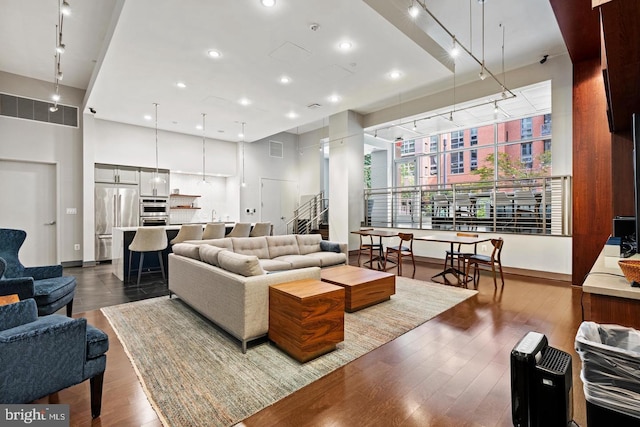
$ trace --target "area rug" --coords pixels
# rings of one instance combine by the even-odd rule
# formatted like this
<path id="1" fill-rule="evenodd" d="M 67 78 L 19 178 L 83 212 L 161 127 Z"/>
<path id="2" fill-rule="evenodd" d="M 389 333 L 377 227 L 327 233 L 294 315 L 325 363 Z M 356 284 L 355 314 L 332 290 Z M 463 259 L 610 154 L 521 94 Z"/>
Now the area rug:
<path id="1" fill-rule="evenodd" d="M 308 384 L 425 322 L 477 293 L 473 291 L 398 277 L 396 284 L 396 293 L 390 300 L 354 313 L 345 313 L 345 340 L 333 351 L 302 365 L 268 342 L 249 348 L 246 354 L 242 354 L 238 341 L 221 331 L 176 298 L 162 297 L 109 307 L 102 309 L 122 343 L 157 414 L 165 426 L 231 426 Z"/>

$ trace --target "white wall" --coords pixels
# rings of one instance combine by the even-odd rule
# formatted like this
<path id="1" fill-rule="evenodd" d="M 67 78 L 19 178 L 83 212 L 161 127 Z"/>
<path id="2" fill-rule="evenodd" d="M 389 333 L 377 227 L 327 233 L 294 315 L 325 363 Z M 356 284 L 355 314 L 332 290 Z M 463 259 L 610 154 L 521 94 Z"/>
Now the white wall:
<path id="1" fill-rule="evenodd" d="M 67 262 L 81 259 L 80 252 L 75 251 L 73 245 L 83 241 L 82 220 L 82 130 L 78 128 L 0 116 L 0 159 L 56 164 L 59 182 L 57 182 L 58 205 L 57 220 L 57 257 L 59 262 Z M 49 100 L 53 90 L 53 84 L 0 71 L 0 91 L 8 94 L 45 101 Z M 80 107 L 85 91 L 60 85 L 61 104 Z M 66 208 L 77 208 L 77 214 L 66 215 Z M 82 114 L 78 120 L 82 121 Z"/>
<path id="2" fill-rule="evenodd" d="M 328 127 L 324 127 L 319 129 L 299 135 L 299 145 L 300 151 L 299 166 L 300 172 L 299 179 L 301 195 L 317 195 L 322 189 L 322 172 L 324 156 L 321 150 L 321 140 L 328 137 Z"/>

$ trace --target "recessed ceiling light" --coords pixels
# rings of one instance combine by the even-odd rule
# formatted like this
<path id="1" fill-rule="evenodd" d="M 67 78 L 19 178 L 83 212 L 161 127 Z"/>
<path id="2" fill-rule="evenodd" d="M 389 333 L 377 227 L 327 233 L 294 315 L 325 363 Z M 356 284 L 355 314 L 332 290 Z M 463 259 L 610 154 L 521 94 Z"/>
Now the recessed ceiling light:
<path id="1" fill-rule="evenodd" d="M 402 73 L 401 72 L 397 70 L 394 70 L 390 72 L 389 75 L 390 78 L 395 80 L 400 78 L 402 75 Z"/>
<path id="2" fill-rule="evenodd" d="M 330 102 L 335 103 L 339 102 L 341 99 L 342 98 L 338 95 L 334 94 L 330 96 L 328 98 Z"/>
<path id="3" fill-rule="evenodd" d="M 261 4 L 266 7 L 271 7 L 275 6 L 275 0 L 261 0 Z"/>
<path id="4" fill-rule="evenodd" d="M 241 98 L 239 101 L 240 104 L 244 106 L 247 106 L 251 104 L 251 101 L 249 99 L 245 98 Z"/>
<path id="5" fill-rule="evenodd" d="M 286 116 L 291 119 L 294 119 L 298 117 L 298 114 L 292 111 L 288 113 L 287 114 Z"/>
<path id="6" fill-rule="evenodd" d="M 348 50 L 352 48 L 352 43 L 348 41 L 343 41 L 339 43 L 338 46 L 341 50 Z"/>
<path id="7" fill-rule="evenodd" d="M 213 49 L 208 51 L 208 55 L 213 58 L 217 58 L 221 57 L 221 53 L 218 51 Z"/>
<path id="8" fill-rule="evenodd" d="M 279 80 L 281 84 L 287 84 L 291 82 L 291 78 L 287 76 L 281 76 Z"/>
<path id="9" fill-rule="evenodd" d="M 177 82 L 176 85 L 179 88 L 186 88 L 186 84 L 183 82 Z"/>
<path id="10" fill-rule="evenodd" d="M 144 119 L 147 120 L 152 120 L 152 116 L 148 114 L 146 115 L 144 115 Z"/>

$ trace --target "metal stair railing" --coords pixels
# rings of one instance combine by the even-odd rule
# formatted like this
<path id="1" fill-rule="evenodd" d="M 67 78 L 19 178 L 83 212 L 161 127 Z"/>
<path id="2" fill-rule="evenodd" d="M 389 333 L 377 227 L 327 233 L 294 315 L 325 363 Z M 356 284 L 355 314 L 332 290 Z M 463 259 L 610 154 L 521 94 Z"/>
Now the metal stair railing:
<path id="1" fill-rule="evenodd" d="M 295 208 L 293 217 L 286 224 L 287 234 L 310 234 L 312 230 L 319 229 L 320 224 L 325 224 L 328 216 L 328 200 L 324 196 L 324 192 L 321 192 L 296 209 Z"/>

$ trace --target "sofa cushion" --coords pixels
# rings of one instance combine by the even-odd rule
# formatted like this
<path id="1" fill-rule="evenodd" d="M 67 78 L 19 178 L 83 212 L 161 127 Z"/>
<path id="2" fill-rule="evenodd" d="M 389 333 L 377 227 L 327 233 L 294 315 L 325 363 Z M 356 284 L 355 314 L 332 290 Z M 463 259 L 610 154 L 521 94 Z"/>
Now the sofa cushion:
<path id="1" fill-rule="evenodd" d="M 197 245 L 186 243 L 178 243 L 172 246 L 172 252 L 176 254 L 198 260 L 200 260 L 199 246 Z"/>
<path id="2" fill-rule="evenodd" d="M 274 260 L 283 262 L 287 262 L 291 264 L 293 269 L 303 268 L 310 267 L 321 267 L 321 262 L 319 259 L 313 258 L 308 255 L 284 255 L 275 258 Z"/>
<path id="3" fill-rule="evenodd" d="M 189 240 L 182 243 L 187 243 L 191 244 L 200 245 L 206 244 L 214 246 L 219 247 L 233 251 L 233 247 L 232 242 L 230 238 L 221 238 L 223 239 Z"/>
<path id="4" fill-rule="evenodd" d="M 222 251 L 225 251 L 226 249 L 210 245 L 200 245 L 199 248 L 200 254 L 200 258 L 202 261 L 215 266 L 219 266 L 218 254 Z"/>
<path id="5" fill-rule="evenodd" d="M 296 237 L 296 235 L 279 235 L 277 236 L 269 236 L 265 237 L 268 245 L 269 254 L 269 258 L 273 259 L 279 256 L 288 255 L 298 255 L 300 254 Z"/>
<path id="6" fill-rule="evenodd" d="M 340 246 L 338 243 L 326 241 L 321 241 L 319 245 L 321 251 L 340 253 L 341 253 Z"/>
<path id="7" fill-rule="evenodd" d="M 291 263 L 284 261 L 280 260 L 264 259 L 258 259 L 261 266 L 266 272 L 270 272 L 290 270 L 293 268 Z"/>
<path id="8" fill-rule="evenodd" d="M 48 305 L 55 302 L 68 295 L 73 295 L 76 287 L 76 280 L 74 276 L 63 276 L 37 280 L 35 283 L 35 289 L 34 298 L 38 306 L 41 307 Z"/>
<path id="9" fill-rule="evenodd" d="M 237 237 L 231 238 L 233 246 L 233 252 L 246 255 L 254 255 L 261 259 L 266 259 L 270 258 L 266 238 L 264 237 L 243 237 L 245 238 Z"/>
<path id="10" fill-rule="evenodd" d="M 295 235 L 298 243 L 299 253 L 302 255 L 315 252 L 319 252 L 321 249 L 322 236 L 319 234 L 309 234 L 305 235 Z"/>
<path id="11" fill-rule="evenodd" d="M 319 260 L 321 264 L 321 267 L 325 267 L 333 265 L 345 264 L 347 261 L 347 256 L 343 253 L 327 252 L 323 251 L 306 255 L 307 257 Z"/>
<path id="12" fill-rule="evenodd" d="M 220 251 L 218 255 L 218 260 L 220 267 L 231 272 L 247 277 L 252 276 L 256 276 L 264 274 L 264 272 L 257 257 L 253 255 L 249 255 L 237 254 L 233 252 L 224 250 L 226 251 Z"/>

